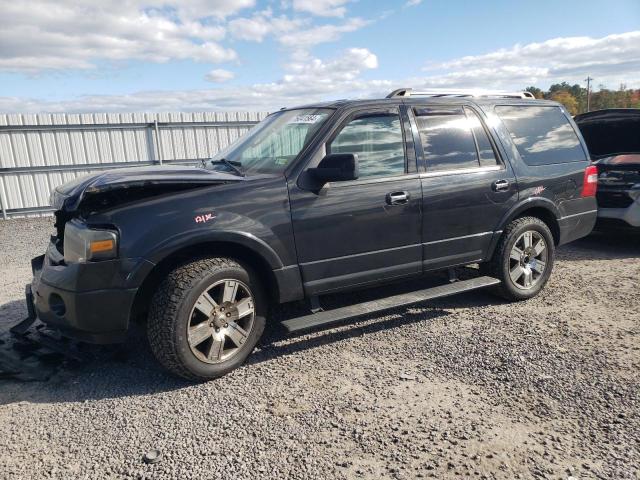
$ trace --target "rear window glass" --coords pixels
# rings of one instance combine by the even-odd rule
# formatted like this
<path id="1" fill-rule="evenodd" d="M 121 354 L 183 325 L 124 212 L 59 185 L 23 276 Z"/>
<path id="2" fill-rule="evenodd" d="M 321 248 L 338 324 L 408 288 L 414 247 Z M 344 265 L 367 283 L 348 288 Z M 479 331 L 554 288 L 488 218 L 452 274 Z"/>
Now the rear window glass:
<path id="1" fill-rule="evenodd" d="M 585 153 L 572 126 L 559 107 L 549 106 L 498 106 L 494 109 L 504 123 L 525 163 L 532 166 L 582 161 L 586 160 Z"/>

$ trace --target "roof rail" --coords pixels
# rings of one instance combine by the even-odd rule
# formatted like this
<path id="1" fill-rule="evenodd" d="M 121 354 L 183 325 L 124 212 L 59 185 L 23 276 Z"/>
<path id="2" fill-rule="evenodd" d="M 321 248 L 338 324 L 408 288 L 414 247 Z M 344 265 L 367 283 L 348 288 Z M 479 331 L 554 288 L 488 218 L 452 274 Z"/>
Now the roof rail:
<path id="1" fill-rule="evenodd" d="M 502 91 L 497 91 L 477 89 L 461 89 L 457 90 L 443 89 L 434 89 L 415 91 L 411 88 L 401 88 L 391 92 L 386 98 L 406 97 L 415 96 L 448 97 L 488 97 L 511 98 L 525 98 L 534 99 L 535 97 L 531 92 L 525 91 L 512 92 Z"/>

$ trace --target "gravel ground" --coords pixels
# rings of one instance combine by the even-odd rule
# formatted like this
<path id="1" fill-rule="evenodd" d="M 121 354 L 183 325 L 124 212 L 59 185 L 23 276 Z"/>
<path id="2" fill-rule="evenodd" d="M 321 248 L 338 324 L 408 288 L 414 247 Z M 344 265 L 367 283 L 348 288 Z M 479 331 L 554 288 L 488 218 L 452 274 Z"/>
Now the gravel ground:
<path id="1" fill-rule="evenodd" d="M 428 307 L 392 311 L 347 326 L 287 339 L 272 328 L 246 366 L 221 379 L 205 384 L 190 384 L 166 375 L 153 360 L 140 331 L 134 334 L 124 357 L 109 355 L 74 369 L 65 368 L 47 382 L 28 383 L 0 380 L 0 478 L 354 478 L 358 479 L 405 478 L 640 478 L 640 237 L 595 235 L 561 248 L 550 284 L 535 300 L 510 305 L 482 292 L 431 302 Z M 51 228 L 51 219 L 0 221 L 0 242 L 4 258 L 0 268 L 0 330 L 24 317 L 23 286 L 30 278 L 29 258 L 42 252 Z M 161 450 L 161 462 L 147 466 L 142 455 L 153 449 Z"/>

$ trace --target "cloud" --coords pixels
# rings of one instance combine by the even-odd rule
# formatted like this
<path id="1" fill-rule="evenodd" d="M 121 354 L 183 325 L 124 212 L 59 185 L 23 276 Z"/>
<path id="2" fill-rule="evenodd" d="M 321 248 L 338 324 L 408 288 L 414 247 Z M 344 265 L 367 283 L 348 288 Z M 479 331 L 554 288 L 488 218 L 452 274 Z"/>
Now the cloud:
<path id="1" fill-rule="evenodd" d="M 223 19 L 240 11 L 254 6 L 256 2 L 252 0 L 174 0 L 174 6 L 171 8 L 177 11 L 182 17 L 192 19 L 197 19 L 213 17 L 219 19 Z M 159 2 L 162 7 L 172 2 Z M 149 2 L 140 2 L 147 6 Z M 119 4 L 122 2 L 116 2 Z"/>
<path id="2" fill-rule="evenodd" d="M 404 6 L 407 7 L 411 7 L 416 6 L 422 3 L 423 0 L 408 0 L 405 4 Z"/>
<path id="3" fill-rule="evenodd" d="M 281 35 L 278 40 L 282 44 L 288 47 L 299 49 L 307 49 L 313 46 L 323 43 L 332 42 L 338 40 L 342 34 L 355 31 L 369 24 L 369 21 L 357 17 L 348 20 L 341 24 L 327 24 L 303 29 Z"/>
<path id="4" fill-rule="evenodd" d="M 240 0 L 233 2 L 221 0 L 183 0 L 170 4 L 157 0 L 104 0 L 97 2 L 86 0 L 62 0 L 55 2 L 40 0 L 26 0 L 18 2 L 0 2 L 0 17 L 2 21 L 0 32 L 0 70 L 19 72 L 39 72 L 44 70 L 87 69 L 95 68 L 97 61 L 114 62 L 128 60 L 139 60 L 159 63 L 177 59 L 211 63 L 230 61 L 237 57 L 236 52 L 219 44 L 226 34 L 226 28 L 214 19 L 221 19 L 253 4 L 254 0 Z"/>
<path id="5" fill-rule="evenodd" d="M 624 81 L 630 88 L 640 88 L 640 51 L 636 47 L 640 42 L 640 31 L 611 35 L 601 38 L 579 37 L 550 39 L 544 42 L 515 46 L 480 55 L 463 57 L 428 65 L 421 76 L 396 79 L 369 79 L 371 72 L 378 67 L 378 57 L 367 48 L 350 48 L 331 58 L 318 58 L 299 46 L 312 44 L 321 37 L 314 29 L 319 27 L 302 28 L 301 35 L 312 33 L 297 44 L 294 40 L 299 27 L 295 26 L 291 32 L 281 36 L 281 42 L 290 49 L 290 58 L 283 66 L 283 75 L 276 81 L 243 86 L 241 96 L 237 86 L 188 91 L 156 91 L 138 92 L 127 95 L 96 95 L 79 97 L 64 101 L 43 101 L 33 98 L 0 97 L 0 112 L 39 112 L 44 111 L 71 112 L 133 111 L 272 110 L 277 108 L 336 98 L 382 97 L 395 88 L 414 87 L 520 89 L 533 84 L 546 88 L 550 84 L 566 80 L 572 83 L 582 83 L 588 74 L 596 78 L 597 85 L 602 83 L 614 88 Z M 274 17 L 263 15 L 269 23 Z M 337 26 L 348 24 L 348 20 Z"/>
<path id="6" fill-rule="evenodd" d="M 231 36 L 240 40 L 262 42 L 265 37 L 269 35 L 273 35 L 277 36 L 300 29 L 309 23 L 302 19 L 290 19 L 283 15 L 282 16 L 274 17 L 270 9 L 265 11 L 256 13 L 251 18 L 238 18 L 230 21 L 228 25 L 228 29 Z"/>
<path id="7" fill-rule="evenodd" d="M 218 110 L 271 110 L 282 107 L 322 100 L 335 95 L 345 96 L 354 92 L 364 90 L 379 82 L 366 82 L 358 79 L 363 71 L 377 68 L 378 62 L 377 57 L 367 49 L 359 48 L 352 48 L 340 53 L 336 58 L 327 61 L 312 57 L 295 60 L 285 66 L 286 73 L 279 81 L 268 83 L 259 83 L 243 88 L 242 94 L 238 94 L 238 88 L 222 87 L 212 89 L 184 91 L 161 91 L 139 92 L 129 95 L 89 95 L 66 101 L 42 101 L 30 98 L 0 97 L 0 112 L 112 112 L 135 111 L 195 111 Z M 392 87 L 388 82 L 380 82 L 380 88 L 387 90 Z"/>
<path id="8" fill-rule="evenodd" d="M 524 67 L 505 65 L 494 68 L 479 68 L 455 70 L 444 73 L 408 79 L 408 84 L 416 88 L 444 88 L 448 87 L 459 88 L 487 88 L 491 89 L 502 88 L 520 88 L 524 85 L 538 84 L 548 77 L 548 69 L 541 67 Z"/>
<path id="9" fill-rule="evenodd" d="M 206 74 L 205 79 L 208 81 L 216 83 L 221 83 L 230 80 L 234 78 L 234 73 L 230 71 L 222 69 L 215 69 Z"/>
<path id="10" fill-rule="evenodd" d="M 49 71 L 84 70 L 96 69 L 98 65 L 112 64 L 134 61 L 161 63 L 177 60 L 186 60 L 212 64 L 233 61 L 238 58 L 237 53 L 222 42 L 230 37 L 237 40 L 260 42 L 270 35 L 288 49 L 297 51 L 307 50 L 318 44 L 336 41 L 344 34 L 360 29 L 370 22 L 359 18 L 342 19 L 336 24 L 316 24 L 314 18 L 307 16 L 288 16 L 291 10 L 318 16 L 344 17 L 346 0 L 295 0 L 275 15 L 270 7 L 244 16 L 243 10 L 255 6 L 255 0 L 102 0 L 98 2 L 90 0 L 61 0 L 54 2 L 43 0 L 25 0 L 18 2 L 0 2 L 0 17 L 3 23 L 0 33 L 0 71 L 34 74 Z"/>
<path id="11" fill-rule="evenodd" d="M 343 34 L 353 32 L 369 25 L 371 21 L 356 17 L 342 21 L 342 23 L 333 23 L 318 25 L 314 25 L 310 18 L 290 18 L 283 15 L 274 16 L 271 10 L 267 10 L 255 13 L 251 18 L 243 17 L 231 20 L 228 25 L 229 34 L 236 39 L 248 41 L 262 42 L 264 38 L 270 35 L 279 43 L 288 48 L 298 51 L 306 51 L 315 45 L 337 41 Z"/>
<path id="12" fill-rule="evenodd" d="M 293 9 L 297 11 L 309 13 L 317 16 L 332 17 L 343 17 L 346 12 L 345 4 L 349 2 L 349 0 L 293 0 L 292 5 Z"/>
<path id="13" fill-rule="evenodd" d="M 433 74 L 426 81 L 443 85 L 459 85 L 482 81 L 497 86 L 521 84 L 548 83 L 565 80 L 574 83 L 581 83 L 587 75 L 597 77 L 597 81 L 615 86 L 618 80 L 626 78 L 638 78 L 640 73 L 640 30 L 625 33 L 609 35 L 601 38 L 581 37 L 564 37 L 551 39 L 543 42 L 515 46 L 481 55 L 463 57 L 425 67 L 425 72 L 448 72 L 450 73 Z"/>
<path id="14" fill-rule="evenodd" d="M 280 84 L 295 84 L 312 87 L 317 86 L 328 86 L 332 89 L 356 80 L 360 73 L 365 70 L 378 68 L 378 61 L 376 55 L 364 48 L 352 48 L 343 52 L 339 58 L 326 62 L 317 58 L 299 59 L 287 65 L 287 73 Z"/>
<path id="15" fill-rule="evenodd" d="M 233 20 L 229 24 L 229 31 L 232 36 L 238 39 L 250 41 L 261 42 L 264 38 L 266 36 L 272 32 L 272 27 L 269 19 L 262 16 L 255 16 L 252 18 L 240 18 Z"/>

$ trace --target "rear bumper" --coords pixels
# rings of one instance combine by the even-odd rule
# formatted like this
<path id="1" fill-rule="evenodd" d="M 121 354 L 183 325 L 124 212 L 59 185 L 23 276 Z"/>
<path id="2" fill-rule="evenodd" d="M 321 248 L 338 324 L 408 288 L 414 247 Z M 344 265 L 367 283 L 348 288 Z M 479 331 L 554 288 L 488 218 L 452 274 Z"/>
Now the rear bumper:
<path id="1" fill-rule="evenodd" d="M 42 322 L 59 330 L 63 335 L 92 343 L 115 343 L 124 341 L 128 330 L 130 313 L 139 285 L 130 285 L 127 281 L 134 273 L 124 274 L 122 265 L 124 261 L 102 262 L 80 265 L 63 265 L 52 261 L 48 253 L 32 260 L 33 280 L 27 288 L 27 305 Z"/>
<path id="2" fill-rule="evenodd" d="M 631 227 L 640 227 L 640 182 L 640 171 L 637 166 L 629 169 L 615 170 L 606 170 L 600 174 L 597 197 L 598 201 L 598 219 L 601 224 L 609 223 L 625 225 Z"/>
<path id="3" fill-rule="evenodd" d="M 560 234 L 559 245 L 565 244 L 588 235 L 592 232 L 596 223 L 597 215 L 597 210 L 591 210 L 579 213 L 563 217 L 558 220 Z"/>
<path id="4" fill-rule="evenodd" d="M 626 223 L 631 227 L 640 227 L 640 199 L 638 199 L 625 208 L 598 208 L 598 218 L 601 219 L 618 220 Z"/>

